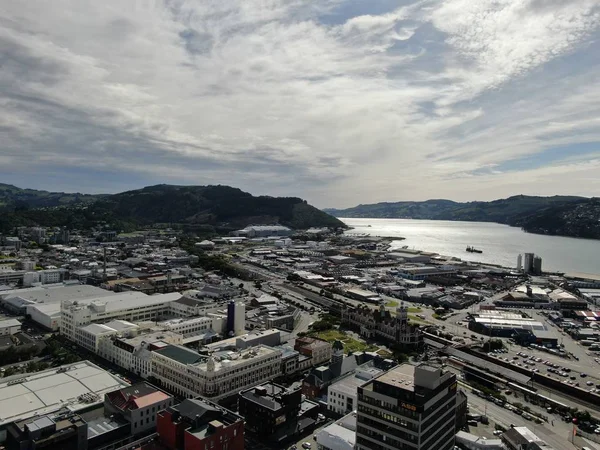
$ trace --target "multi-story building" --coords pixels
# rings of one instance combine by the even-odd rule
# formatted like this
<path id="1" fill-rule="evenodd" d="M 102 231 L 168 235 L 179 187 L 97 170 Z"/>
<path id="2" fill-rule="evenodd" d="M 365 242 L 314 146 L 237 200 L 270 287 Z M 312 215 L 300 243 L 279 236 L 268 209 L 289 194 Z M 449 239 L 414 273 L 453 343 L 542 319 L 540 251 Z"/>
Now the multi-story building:
<path id="1" fill-rule="evenodd" d="M 328 387 L 327 402 L 327 409 L 339 415 L 344 415 L 356 410 L 357 404 L 357 390 L 359 386 L 374 378 L 384 371 L 374 367 L 373 360 L 357 367 L 354 373 L 350 373 L 333 383 Z"/>
<path id="2" fill-rule="evenodd" d="M 382 305 L 379 310 L 373 310 L 367 307 L 345 308 L 342 312 L 342 323 L 348 325 L 357 329 L 362 336 L 369 339 L 378 339 L 410 349 L 419 348 L 423 343 L 423 336 L 417 325 L 411 325 L 408 320 L 408 310 L 403 303 L 396 309 L 396 315 L 392 316 L 390 312 Z"/>
<path id="3" fill-rule="evenodd" d="M 332 344 L 319 339 L 308 337 L 303 337 L 301 338 L 297 338 L 294 345 L 294 350 L 298 351 L 301 354 L 311 358 L 311 365 L 316 366 L 330 361 L 332 354 Z"/>
<path id="4" fill-rule="evenodd" d="M 125 292 L 95 299 L 91 298 L 83 300 L 66 300 L 61 302 L 61 316 L 60 333 L 71 340 L 76 342 L 76 330 L 91 323 L 104 323 L 116 319 L 120 319 L 134 322 L 139 321 L 154 321 L 162 319 L 169 313 L 170 303 L 180 298 L 182 294 L 176 293 L 160 294 L 149 296 L 140 292 Z"/>
<path id="5" fill-rule="evenodd" d="M 310 424 L 314 424 L 318 417 L 318 404 L 302 399 L 302 393 L 300 388 L 289 388 L 269 382 L 240 392 L 238 398 L 238 411 L 246 420 L 246 429 L 262 439 L 280 442 L 292 435 L 300 432 Z"/>
<path id="6" fill-rule="evenodd" d="M 181 345 L 184 337 L 180 334 L 167 331 L 153 331 L 148 333 L 141 333 L 133 337 L 120 337 L 116 334 L 108 335 L 99 340 L 98 351 L 99 355 L 109 361 L 123 368 L 136 374 L 145 379 L 151 375 L 152 367 L 152 351 L 171 345 Z"/>
<path id="7" fill-rule="evenodd" d="M 181 334 L 186 338 L 188 337 L 201 335 L 212 332 L 219 334 L 223 334 L 225 327 L 226 317 L 213 314 L 209 317 L 197 317 L 185 319 L 183 318 L 172 319 L 158 323 L 157 326 L 169 331 Z"/>
<path id="8" fill-rule="evenodd" d="M 352 412 L 333 423 L 321 429 L 316 433 L 315 438 L 318 450 L 354 450 L 356 439 L 356 412 Z"/>
<path id="9" fill-rule="evenodd" d="M 65 414 L 54 414 L 26 419 L 9 425 L 5 433 L 7 437 L 7 448 L 15 448 L 22 450 L 54 449 L 67 450 L 87 450 L 88 446 L 88 424 L 79 415 L 71 413 Z"/>
<path id="10" fill-rule="evenodd" d="M 110 392 L 105 394 L 104 399 L 105 415 L 117 414 L 131 425 L 130 435 L 138 435 L 143 434 L 155 429 L 157 424 L 157 413 L 173 406 L 173 397 L 145 383 L 140 383 L 135 385 Z"/>
<path id="11" fill-rule="evenodd" d="M 160 444 L 170 450 L 244 450 L 245 446 L 244 437 L 244 418 L 230 411 L 204 399 L 186 399 L 182 403 L 168 408 L 158 413 L 156 427 Z M 147 447 L 154 449 L 155 445 Z"/>
<path id="12" fill-rule="evenodd" d="M 457 385 L 456 376 L 439 368 L 424 364 L 417 366 L 403 364 L 388 371 L 358 388 L 358 399 L 356 445 L 356 450 L 395 450 L 400 448 L 410 450 L 450 450 L 454 448 L 457 395 Z"/>
<path id="13" fill-rule="evenodd" d="M 201 396 L 216 400 L 220 400 L 247 388 L 275 378 L 281 374 L 281 365 L 282 351 L 262 345 L 242 350 L 217 352 L 207 357 L 181 346 L 175 346 L 171 345 L 153 352 L 152 361 L 152 376 L 170 391 L 180 396 L 189 398 Z"/>
<path id="14" fill-rule="evenodd" d="M 122 333 L 135 333 L 139 327 L 132 323 L 121 320 L 115 320 L 102 324 L 93 323 L 76 329 L 74 342 L 78 345 L 86 349 L 95 353 L 99 353 L 100 342 L 105 338 Z"/>
<path id="15" fill-rule="evenodd" d="M 21 330 L 21 323 L 16 319 L 8 319 L 0 321 L 0 336 L 5 335 L 13 335 Z"/>

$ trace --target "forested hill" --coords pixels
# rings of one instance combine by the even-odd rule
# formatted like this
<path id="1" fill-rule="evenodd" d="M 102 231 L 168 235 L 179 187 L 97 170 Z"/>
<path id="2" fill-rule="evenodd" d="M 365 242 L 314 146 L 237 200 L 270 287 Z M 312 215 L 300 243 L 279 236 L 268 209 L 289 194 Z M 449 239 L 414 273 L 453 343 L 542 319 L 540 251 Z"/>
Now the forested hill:
<path id="1" fill-rule="evenodd" d="M 389 202 L 361 205 L 346 209 L 324 209 L 328 213 L 337 217 L 358 218 L 401 218 L 468 221 L 496 222 L 521 227 L 526 231 L 535 233 L 600 239 L 600 200 L 596 198 L 589 199 L 582 197 L 564 196 L 542 197 L 521 195 L 488 202 L 469 202 L 463 203 L 446 200 L 431 200 L 420 202 Z"/>
<path id="2" fill-rule="evenodd" d="M 4 208 L 4 213 L 0 215 L 0 232 L 7 232 L 19 225 L 66 226 L 72 228 L 88 228 L 103 223 L 121 230 L 130 230 L 140 226 L 162 223 L 171 224 L 181 224 L 190 228 L 201 227 L 223 231 L 260 223 L 272 224 L 277 223 L 297 229 L 313 227 L 346 227 L 341 221 L 310 205 L 300 198 L 290 197 L 283 198 L 264 196 L 254 196 L 239 189 L 226 186 L 189 186 L 158 185 L 102 197 L 88 204 L 73 203 L 68 206 L 38 208 L 25 202 L 20 207 Z"/>
<path id="3" fill-rule="evenodd" d="M 7 210 L 61 206 L 76 204 L 89 203 L 93 202 L 105 196 L 103 195 L 93 195 L 76 193 L 50 192 L 41 190 L 27 189 L 22 189 L 13 185 L 0 183 L 0 210 Z"/>

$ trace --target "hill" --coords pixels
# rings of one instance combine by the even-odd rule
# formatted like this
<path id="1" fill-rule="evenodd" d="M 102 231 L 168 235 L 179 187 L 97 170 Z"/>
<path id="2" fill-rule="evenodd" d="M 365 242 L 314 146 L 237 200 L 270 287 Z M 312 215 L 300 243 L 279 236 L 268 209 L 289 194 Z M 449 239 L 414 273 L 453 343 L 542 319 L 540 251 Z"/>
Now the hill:
<path id="1" fill-rule="evenodd" d="M 362 205 L 347 209 L 325 209 L 325 211 L 337 217 L 360 218 L 401 218 L 468 221 L 496 222 L 521 227 L 526 231 L 536 233 L 600 239 L 600 199 L 569 196 L 540 197 L 520 195 L 488 202 L 469 202 L 463 203 L 446 200 L 430 200 L 422 202 L 390 202 Z"/>
<path id="2" fill-rule="evenodd" d="M 27 189 L 22 189 L 13 185 L 0 183 L 0 210 L 9 210 L 27 208 L 37 208 L 61 206 L 76 204 L 91 203 L 105 196 L 103 195 L 93 195 L 76 193 L 50 192 L 41 190 Z"/>
<path id="3" fill-rule="evenodd" d="M 222 232 L 239 228 L 254 223 L 277 223 L 297 229 L 313 227 L 346 227 L 341 221 L 308 204 L 303 199 L 292 197 L 284 197 L 254 196 L 239 189 L 226 186 L 189 186 L 158 185 L 102 197 L 86 205 L 76 204 L 55 208 L 25 208 L 17 209 L 0 216 L 0 230 L 6 230 L 22 225 L 66 226 L 72 228 L 88 228 L 100 224 L 126 231 L 142 226 L 160 223 L 180 224 L 190 230 L 217 231 Z"/>

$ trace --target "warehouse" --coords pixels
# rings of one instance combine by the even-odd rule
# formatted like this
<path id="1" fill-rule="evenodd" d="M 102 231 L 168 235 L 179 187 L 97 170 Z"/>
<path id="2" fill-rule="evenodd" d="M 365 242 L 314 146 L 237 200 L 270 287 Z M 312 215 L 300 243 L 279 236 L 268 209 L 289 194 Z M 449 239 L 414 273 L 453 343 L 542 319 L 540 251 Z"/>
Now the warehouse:
<path id="1" fill-rule="evenodd" d="M 546 331 L 545 326 L 540 322 L 523 316 L 519 314 L 504 313 L 496 311 L 485 311 L 487 312 L 472 315 L 470 316 L 469 329 L 489 336 L 510 337 L 518 330 L 529 331 L 533 333 Z"/>

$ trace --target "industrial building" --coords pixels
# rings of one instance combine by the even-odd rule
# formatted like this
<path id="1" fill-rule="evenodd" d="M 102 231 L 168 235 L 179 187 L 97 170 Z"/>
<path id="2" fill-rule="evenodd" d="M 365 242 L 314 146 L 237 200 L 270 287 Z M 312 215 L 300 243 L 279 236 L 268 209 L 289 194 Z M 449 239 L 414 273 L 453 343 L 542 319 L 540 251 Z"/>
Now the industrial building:
<path id="1" fill-rule="evenodd" d="M 470 319 L 468 326 L 470 330 L 489 336 L 510 337 L 517 331 L 528 331 L 534 333 L 541 333 L 547 331 L 545 325 L 539 321 L 523 316 L 517 313 L 506 313 L 498 311 L 484 311 L 470 315 Z"/>
<path id="2" fill-rule="evenodd" d="M 457 383 L 456 376 L 439 368 L 424 364 L 417 366 L 403 364 L 386 372 L 358 388 L 357 428 L 356 435 L 356 450 L 369 450 L 376 448 L 383 450 L 409 449 L 420 450 L 453 450 L 455 442 L 455 430 L 457 394 Z"/>
<path id="3" fill-rule="evenodd" d="M 254 238 L 264 237 L 281 236 L 288 236 L 292 234 L 293 230 L 287 227 L 279 225 L 250 225 L 241 230 L 237 230 L 234 235 L 239 237 Z"/>
<path id="4" fill-rule="evenodd" d="M 501 435 L 501 439 L 508 450 L 520 450 L 524 448 L 531 450 L 542 450 L 550 447 L 539 437 L 526 427 L 512 427 Z"/>
<path id="5" fill-rule="evenodd" d="M 22 374 L 4 378 L 0 383 L 0 444 L 6 440 L 6 426 L 12 423 L 24 420 L 47 415 L 62 411 L 75 413 L 103 403 L 103 397 L 105 393 L 128 386 L 123 380 L 106 372 L 88 361 L 84 361 L 31 374 Z"/>
<path id="6" fill-rule="evenodd" d="M 0 336 L 12 335 L 18 333 L 21 329 L 21 322 L 16 319 L 7 319 L 0 321 Z"/>
<path id="7" fill-rule="evenodd" d="M 204 399 L 187 399 L 158 413 L 156 427 L 160 445 L 169 450 L 186 450 L 199 449 L 222 450 L 244 450 L 245 446 L 244 435 L 244 418 L 230 411 Z M 150 444 L 147 449 L 157 449 L 155 445 Z"/>

